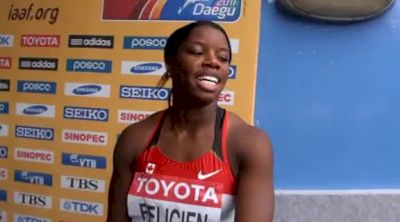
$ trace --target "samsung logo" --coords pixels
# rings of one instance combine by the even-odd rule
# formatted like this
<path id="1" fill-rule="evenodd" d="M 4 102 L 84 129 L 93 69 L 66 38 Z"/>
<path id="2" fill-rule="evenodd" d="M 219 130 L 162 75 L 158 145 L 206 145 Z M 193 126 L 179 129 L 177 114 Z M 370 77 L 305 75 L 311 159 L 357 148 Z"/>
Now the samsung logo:
<path id="1" fill-rule="evenodd" d="M 64 112 L 63 114 L 65 119 L 72 119 L 85 120 L 100 121 L 104 122 L 108 121 L 109 114 L 109 110 L 107 109 L 97 108 L 79 107 L 65 106 L 64 108 Z"/>
<path id="2" fill-rule="evenodd" d="M 85 201 L 67 199 L 60 198 L 60 210 L 63 211 L 83 214 L 95 216 L 103 216 L 104 209 L 103 205 L 104 204 Z"/>
<path id="3" fill-rule="evenodd" d="M 31 172 L 27 171 L 15 170 L 14 175 L 14 180 L 17 182 L 32 184 L 46 186 L 52 186 L 52 175 L 43 173 Z"/>
<path id="4" fill-rule="evenodd" d="M 5 190 L 1 190 L 0 188 L 0 201 L 5 202 L 7 201 L 7 191 Z"/>
<path id="5" fill-rule="evenodd" d="M 11 69 L 12 62 L 11 57 L 0 57 L 0 69 Z"/>
<path id="6" fill-rule="evenodd" d="M 52 222 L 52 220 L 50 219 L 44 218 L 28 215 L 24 215 L 15 213 L 14 216 L 14 222 Z"/>
<path id="7" fill-rule="evenodd" d="M 81 167 L 86 168 L 101 169 L 105 169 L 106 167 L 106 157 L 88 155 L 84 155 L 68 153 L 62 153 L 62 163 L 63 165 Z"/>
<path id="8" fill-rule="evenodd" d="M 158 62 L 153 62 L 133 61 L 122 61 L 121 68 L 121 72 L 122 74 L 143 75 L 155 75 L 160 76 L 166 73 L 166 68 L 164 63 Z"/>
<path id="9" fill-rule="evenodd" d="M 0 124 L 0 137 L 4 137 L 8 136 L 9 129 L 8 125 L 4 124 Z"/>
<path id="10" fill-rule="evenodd" d="M 20 80 L 22 81 L 18 81 L 17 86 L 17 91 L 23 93 L 32 93 L 51 94 L 55 94 L 56 92 L 56 82 L 48 82 L 30 81 L 26 81 Z"/>
<path id="11" fill-rule="evenodd" d="M 4 79 L 0 79 L 0 91 L 10 91 L 10 80 Z"/>
<path id="12" fill-rule="evenodd" d="M 52 128 L 33 127 L 29 126 L 23 126 L 17 125 L 15 129 L 15 137 L 20 138 L 36 139 L 41 140 L 46 140 L 50 141 L 54 140 L 54 129 Z"/>
<path id="13" fill-rule="evenodd" d="M 106 48 L 110 49 L 113 48 L 114 42 L 114 37 L 112 36 L 107 36 L 87 35 L 69 35 L 69 44 L 68 42 L 69 47 L 86 48 Z"/>
<path id="14" fill-rule="evenodd" d="M 156 50 L 160 50 L 164 49 L 165 45 L 166 45 L 167 39 L 166 37 L 147 37 L 131 36 L 127 36 L 125 37 L 124 38 L 124 49 L 143 49 Z"/>
<path id="15" fill-rule="evenodd" d="M 151 87 L 131 86 L 121 85 L 120 88 L 120 98 L 138 99 L 153 100 L 168 100 L 170 92 L 170 89 L 168 88 Z"/>
<path id="16" fill-rule="evenodd" d="M 56 71 L 58 67 L 58 59 L 54 58 L 31 58 L 21 57 L 19 60 L 19 69 L 36 70 L 41 70 Z"/>
<path id="17" fill-rule="evenodd" d="M 13 35 L 0 34 L 0 48 L 4 48 L 13 47 L 14 37 Z"/>
<path id="18" fill-rule="evenodd" d="M 8 114 L 9 112 L 9 103 L 7 102 L 0 102 L 0 114 Z"/>
<path id="19" fill-rule="evenodd" d="M 8 156 L 8 147 L 4 146 L 0 146 L 0 159 L 6 159 Z"/>
<path id="20" fill-rule="evenodd" d="M 39 104 L 18 103 L 17 103 L 16 106 L 16 114 L 22 116 L 45 117 L 43 118 L 54 118 L 55 116 L 55 106 L 53 105 Z"/>
<path id="21" fill-rule="evenodd" d="M 99 84 L 95 84 L 75 83 L 65 83 L 65 95 L 72 96 L 76 96 L 97 97 L 101 97 L 106 98 L 110 97 L 110 85 Z"/>
<path id="22" fill-rule="evenodd" d="M 112 61 L 110 60 L 97 60 L 77 59 L 67 59 L 67 71 L 76 72 L 88 72 L 107 73 L 111 73 L 112 69 Z"/>
<path id="23" fill-rule="evenodd" d="M 29 193 L 14 191 L 14 203 L 17 204 L 34 207 L 49 209 L 51 209 L 52 205 L 52 197 L 48 196 L 31 193 Z"/>

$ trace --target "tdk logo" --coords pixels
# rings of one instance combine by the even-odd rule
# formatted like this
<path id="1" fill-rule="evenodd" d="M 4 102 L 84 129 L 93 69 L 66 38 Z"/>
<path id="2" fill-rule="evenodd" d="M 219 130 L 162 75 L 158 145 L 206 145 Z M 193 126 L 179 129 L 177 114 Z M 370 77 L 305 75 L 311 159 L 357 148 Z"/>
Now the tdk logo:
<path id="1" fill-rule="evenodd" d="M 29 172 L 27 171 L 15 170 L 14 176 L 14 180 L 17 182 L 40 185 L 45 186 L 52 186 L 52 175 L 43 173 Z"/>
<path id="2" fill-rule="evenodd" d="M 61 176 L 61 187 L 66 189 L 70 189 L 83 191 L 98 192 L 104 192 L 105 190 L 105 181 L 101 180 L 86 178 L 71 176 Z"/>
<path id="3" fill-rule="evenodd" d="M 78 213 L 95 216 L 103 216 L 103 205 L 104 204 L 85 201 L 73 200 L 60 198 L 60 210 L 69 212 Z"/>
<path id="4" fill-rule="evenodd" d="M 168 88 L 151 87 L 131 86 L 121 85 L 120 88 L 120 98 L 142 99 L 151 100 L 168 100 L 170 92 L 170 89 Z"/>
<path id="5" fill-rule="evenodd" d="M 69 47 L 86 48 L 113 48 L 114 42 L 114 37 L 112 36 L 105 36 L 85 35 L 69 35 Z"/>
<path id="6" fill-rule="evenodd" d="M 54 129 L 52 128 L 30 127 L 32 126 L 21 126 L 17 125 L 15 129 L 15 137 L 20 138 L 36 139 L 41 140 L 46 140 L 50 141 L 54 140 Z"/>
<path id="7" fill-rule="evenodd" d="M 6 202 L 7 200 L 7 191 L 5 190 L 0 190 L 0 201 Z"/>
<path id="8" fill-rule="evenodd" d="M 0 57 L 0 69 L 11 69 L 12 62 L 11 57 Z"/>
<path id="9" fill-rule="evenodd" d="M 0 137 L 4 137 L 8 136 L 9 129 L 8 125 L 4 124 L 0 124 Z"/>
<path id="10" fill-rule="evenodd" d="M 4 146 L 0 146 L 0 159 L 6 159 L 8 156 L 8 147 Z"/>
<path id="11" fill-rule="evenodd" d="M 0 79 L 0 91 L 10 91 L 10 80 L 4 79 Z"/>
<path id="12" fill-rule="evenodd" d="M 231 65 L 229 68 L 229 73 L 228 78 L 231 79 L 236 79 L 237 68 L 236 65 Z"/>
<path id="13" fill-rule="evenodd" d="M 166 73 L 166 68 L 164 63 L 158 62 L 153 62 L 133 61 L 122 61 L 121 68 L 121 72 L 122 74 L 143 75 L 156 75 L 160 76 Z"/>
<path id="14" fill-rule="evenodd" d="M 38 104 L 16 103 L 16 113 L 17 115 L 35 117 L 54 118 L 55 116 L 55 106 L 53 105 L 39 104 Z"/>
<path id="15" fill-rule="evenodd" d="M 34 207 L 50 209 L 52 206 L 52 197 L 48 196 L 41 195 L 37 194 L 14 191 L 14 203 L 22 205 L 30 206 Z"/>
<path id="16" fill-rule="evenodd" d="M 156 50 L 160 50 L 164 49 L 165 45 L 166 45 L 167 39 L 166 37 L 147 37 L 131 36 L 127 36 L 125 37 L 124 38 L 124 49 L 143 49 Z"/>
<path id="17" fill-rule="evenodd" d="M 63 153 L 62 156 L 62 164 L 64 165 L 75 166 L 79 167 L 90 168 L 105 169 L 106 167 L 106 158 L 104 157 L 88 155 L 84 155 L 67 153 Z"/>
<path id="18" fill-rule="evenodd" d="M 14 214 L 14 222 L 51 222 L 51 220 L 46 218 L 42 218 L 28 215 L 16 214 Z"/>
<path id="19" fill-rule="evenodd" d="M 49 82 L 29 81 L 18 81 L 17 86 L 17 90 L 18 92 L 27 93 L 32 93 L 51 94 L 55 94 L 56 92 L 56 82 Z"/>
<path id="20" fill-rule="evenodd" d="M 101 97 L 106 98 L 110 97 L 110 85 L 101 84 L 97 84 L 77 83 L 65 83 L 65 95 L 72 96 L 76 96 L 97 97 Z"/>
<path id="21" fill-rule="evenodd" d="M 21 46 L 24 47 L 59 47 L 60 45 L 60 35 L 22 35 L 21 38 Z"/>
<path id="22" fill-rule="evenodd" d="M 58 59 L 54 58 L 29 58 L 21 57 L 19 60 L 19 69 L 36 70 L 43 70 L 56 71 L 58 67 Z"/>
<path id="23" fill-rule="evenodd" d="M 86 120 L 101 121 L 105 122 L 108 121 L 109 111 L 108 109 L 94 108 L 81 107 L 77 107 L 65 106 L 64 109 L 64 114 L 63 114 L 65 119 L 71 119 Z"/>
<path id="24" fill-rule="evenodd" d="M 112 67 L 112 61 L 110 60 L 97 60 L 77 59 L 67 59 L 67 71 L 76 72 L 88 72 L 107 73 L 111 73 Z"/>
<path id="25" fill-rule="evenodd" d="M 9 103 L 7 102 L 0 102 L 0 114 L 8 114 L 9 112 Z"/>
<path id="26" fill-rule="evenodd" d="M 13 47 L 14 36 L 12 35 L 10 35 L 0 34 L 0 48 L 11 47 Z"/>

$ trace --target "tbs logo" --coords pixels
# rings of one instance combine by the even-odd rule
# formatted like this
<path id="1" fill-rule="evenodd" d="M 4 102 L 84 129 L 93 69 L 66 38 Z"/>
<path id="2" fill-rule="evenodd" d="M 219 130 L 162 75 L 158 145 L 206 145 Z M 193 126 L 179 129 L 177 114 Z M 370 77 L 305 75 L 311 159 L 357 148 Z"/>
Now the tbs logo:
<path id="1" fill-rule="evenodd" d="M 0 48 L 11 47 L 13 47 L 14 36 L 12 35 L 10 35 L 0 34 Z"/>
<path id="2" fill-rule="evenodd" d="M 31 93 L 50 94 L 55 94 L 56 92 L 56 82 L 48 82 L 30 81 L 26 81 L 20 80 L 22 81 L 18 81 L 17 86 L 17 91 L 23 93 Z"/>
<path id="3" fill-rule="evenodd" d="M 86 48 L 113 48 L 114 41 L 114 37 L 112 36 L 105 36 L 85 35 L 69 35 L 69 47 Z"/>
<path id="4" fill-rule="evenodd" d="M 8 156 L 8 147 L 4 146 L 0 146 L 0 159 L 6 159 Z"/>
<path id="5" fill-rule="evenodd" d="M 120 98 L 142 99 L 151 100 L 168 100 L 170 92 L 170 89 L 168 88 L 151 87 L 131 86 L 121 85 L 120 88 Z"/>
<path id="6" fill-rule="evenodd" d="M 74 200 L 60 198 L 60 210 L 68 212 L 78 213 L 95 216 L 103 216 L 103 205 L 104 204 L 91 202 Z"/>
<path id="7" fill-rule="evenodd" d="M 83 155 L 67 153 L 63 153 L 62 156 L 62 164 L 64 165 L 81 167 L 88 168 L 101 169 L 105 169 L 106 167 L 106 158 L 104 157 L 88 155 Z"/>
<path id="8" fill-rule="evenodd" d="M 0 124 L 0 137 L 4 137 L 8 136 L 9 129 L 7 128 L 9 128 L 8 125 L 4 124 Z"/>
<path id="9" fill-rule="evenodd" d="M 58 59 L 54 58 L 29 58 L 21 57 L 19 60 L 19 69 L 34 70 L 41 70 L 56 71 L 58 68 Z"/>
<path id="10" fill-rule="evenodd" d="M 11 57 L 0 57 L 0 69 L 11 69 L 12 62 Z"/>
<path id="11" fill-rule="evenodd" d="M 65 106 L 64 109 L 64 114 L 63 114 L 65 119 L 71 119 L 86 120 L 101 121 L 105 122 L 108 121 L 109 111 L 108 109 L 97 108 L 77 107 Z"/>
<path id="12" fill-rule="evenodd" d="M 14 194 L 14 203 L 17 204 L 35 207 L 49 209 L 51 209 L 52 205 L 52 197 L 48 196 L 40 195 L 39 194 L 27 193 L 15 191 Z"/>
<path id="13" fill-rule="evenodd" d="M 17 103 L 16 106 L 16 114 L 22 116 L 42 117 L 47 118 L 54 118 L 55 116 L 55 105 L 37 104 Z"/>
<path id="14" fill-rule="evenodd" d="M 9 112 L 9 103 L 7 102 L 0 102 L 0 114 L 8 114 Z"/>
<path id="15" fill-rule="evenodd" d="M 133 61 L 122 61 L 121 70 L 122 74 L 144 75 L 155 75 L 160 76 L 164 74 L 166 72 L 166 68 L 164 63 L 158 62 L 153 62 Z"/>
<path id="16" fill-rule="evenodd" d="M 98 84 L 75 83 L 74 83 L 65 83 L 65 95 L 69 96 L 73 96 L 94 97 L 99 97 L 106 98 L 110 97 L 110 85 Z"/>
<path id="17" fill-rule="evenodd" d="M 7 191 L 5 190 L 1 190 L 0 188 L 0 201 L 6 202 L 7 200 Z"/>
<path id="18" fill-rule="evenodd" d="M 67 71 L 76 72 L 90 72 L 107 73 L 111 73 L 112 67 L 112 61 L 108 60 L 96 60 L 76 59 L 67 59 Z"/>
<path id="19" fill-rule="evenodd" d="M 156 50 L 160 50 L 164 49 L 165 45 L 166 45 L 167 39 L 166 37 L 149 37 L 131 36 L 127 36 L 125 37 L 124 38 L 124 49 L 143 49 Z"/>
<path id="20" fill-rule="evenodd" d="M 16 128 L 15 133 L 15 137 L 20 138 L 36 139 L 41 140 L 46 140 L 50 141 L 54 140 L 54 129 L 52 128 L 30 127 L 32 126 L 21 126 L 17 125 Z"/>
<path id="21" fill-rule="evenodd" d="M 45 186 L 52 186 L 52 175 L 48 174 L 31 172 L 18 170 L 15 170 L 14 179 L 16 182 L 20 182 L 24 183 L 40 185 Z"/>
<path id="22" fill-rule="evenodd" d="M 51 220 L 46 218 L 41 218 L 33 216 L 27 215 L 18 214 L 14 214 L 14 222 L 51 222 Z"/>
<path id="23" fill-rule="evenodd" d="M 61 187 L 67 189 L 71 189 L 83 191 L 98 192 L 104 192 L 105 190 L 105 181 L 101 180 L 86 178 L 70 176 L 61 176 Z"/>
<path id="24" fill-rule="evenodd" d="M 24 47 L 59 47 L 60 45 L 60 35 L 22 35 L 21 38 L 21 46 Z"/>
<path id="25" fill-rule="evenodd" d="M 10 80 L 2 79 L 0 79 L 0 91 L 10 91 Z"/>

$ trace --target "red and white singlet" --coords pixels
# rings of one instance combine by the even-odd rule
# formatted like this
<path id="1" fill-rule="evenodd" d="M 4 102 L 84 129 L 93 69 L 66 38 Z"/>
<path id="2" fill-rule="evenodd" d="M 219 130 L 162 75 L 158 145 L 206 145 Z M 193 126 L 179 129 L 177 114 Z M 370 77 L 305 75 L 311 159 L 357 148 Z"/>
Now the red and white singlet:
<path id="1" fill-rule="evenodd" d="M 128 212 L 131 222 L 233 222 L 235 211 L 235 199 L 237 184 L 230 167 L 227 150 L 227 131 L 229 119 L 229 113 L 222 109 L 218 109 L 216 122 L 214 144 L 212 150 L 208 151 L 198 158 L 189 162 L 178 162 L 171 159 L 163 154 L 157 144 L 163 122 L 165 115 L 165 111 L 162 116 L 147 148 L 141 152 L 136 162 L 136 171 L 128 195 Z"/>

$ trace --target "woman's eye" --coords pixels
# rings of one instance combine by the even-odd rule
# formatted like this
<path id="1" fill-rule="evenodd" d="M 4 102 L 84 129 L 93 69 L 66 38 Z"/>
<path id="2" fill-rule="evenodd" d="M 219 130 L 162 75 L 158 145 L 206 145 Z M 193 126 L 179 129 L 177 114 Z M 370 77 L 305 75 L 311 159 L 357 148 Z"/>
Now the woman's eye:
<path id="1" fill-rule="evenodd" d="M 228 62 L 229 61 L 228 57 L 222 56 L 219 57 L 220 61 L 224 62 Z"/>

